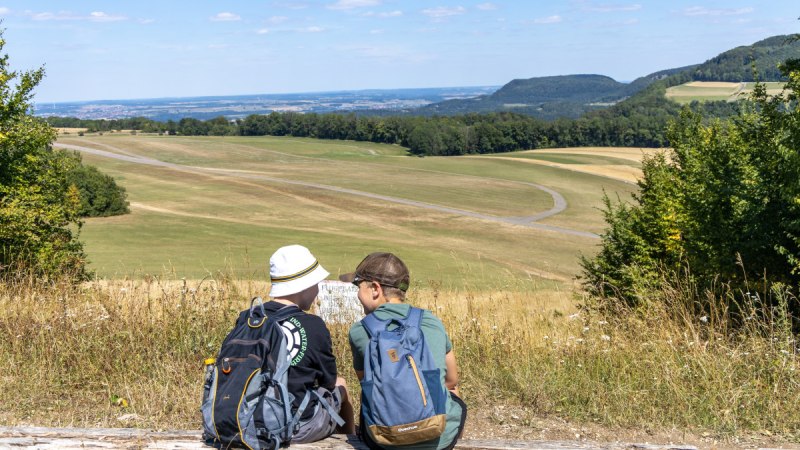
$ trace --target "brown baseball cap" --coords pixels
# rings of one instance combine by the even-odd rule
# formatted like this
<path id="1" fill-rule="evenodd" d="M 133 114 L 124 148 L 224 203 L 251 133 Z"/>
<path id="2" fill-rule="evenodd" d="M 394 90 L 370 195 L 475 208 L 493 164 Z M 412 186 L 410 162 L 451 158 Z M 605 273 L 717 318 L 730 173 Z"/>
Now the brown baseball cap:
<path id="1" fill-rule="evenodd" d="M 409 270 L 403 261 L 394 254 L 386 252 L 376 252 L 370 254 L 361 261 L 354 272 L 342 275 L 338 279 L 356 284 L 362 281 L 374 281 L 384 286 L 395 288 L 404 292 L 408 289 L 410 281 Z"/>

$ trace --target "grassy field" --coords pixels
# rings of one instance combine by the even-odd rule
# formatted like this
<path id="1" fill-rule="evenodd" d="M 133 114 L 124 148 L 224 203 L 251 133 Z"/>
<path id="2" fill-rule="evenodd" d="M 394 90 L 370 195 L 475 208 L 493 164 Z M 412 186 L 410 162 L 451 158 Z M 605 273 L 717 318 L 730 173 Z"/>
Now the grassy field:
<path id="1" fill-rule="evenodd" d="M 734 101 L 745 97 L 751 93 L 756 83 L 710 82 L 695 81 L 668 88 L 666 94 L 667 98 L 671 99 L 679 103 L 684 104 L 694 101 Z M 779 95 L 782 91 L 784 83 L 780 82 L 766 82 L 767 91 L 769 95 Z"/>
<path id="2" fill-rule="evenodd" d="M 132 214 L 86 221 L 81 232 L 93 268 L 102 277 L 122 278 L 165 273 L 196 279 L 224 270 L 246 277 L 265 278 L 267 257 L 278 247 L 293 242 L 306 244 L 334 274 L 351 270 L 365 254 L 379 249 L 397 252 L 407 260 L 418 283 L 458 287 L 507 286 L 528 288 L 531 282 L 546 286 L 569 284 L 578 271 L 578 255 L 595 252 L 598 240 L 400 203 L 330 189 L 340 188 L 476 213 L 495 218 L 530 216 L 553 208 L 553 197 L 532 184 L 545 186 L 562 194 L 567 202 L 566 210 L 539 223 L 599 234 L 604 226 L 599 210 L 603 190 L 626 199 L 635 187 L 625 180 L 607 176 L 596 168 L 616 166 L 638 171 L 637 149 L 619 149 L 626 157 L 590 154 L 583 149 L 542 153 L 542 159 L 559 157 L 557 165 L 528 164 L 525 160 L 538 157 L 536 152 L 509 159 L 494 157 L 409 157 L 401 147 L 368 143 L 273 137 L 182 137 L 109 134 L 102 136 L 59 136 L 59 143 L 78 145 L 120 154 L 139 155 L 181 166 L 148 166 L 85 153 L 84 160 L 114 176 L 128 191 Z M 294 184 L 288 182 L 312 183 L 326 188 Z"/>
<path id="3" fill-rule="evenodd" d="M 460 367 L 461 393 L 470 408 L 465 438 L 551 439 L 588 439 L 600 442 L 688 443 L 705 448 L 758 447 L 779 448 L 787 441 L 800 442 L 800 398 L 796 394 L 800 379 L 797 343 L 783 314 L 767 324 L 756 321 L 734 334 L 727 330 L 724 309 L 700 318 L 685 286 L 666 294 L 671 302 L 636 312 L 622 308 L 607 316 L 575 308 L 575 298 L 555 291 L 544 292 L 531 286 L 524 293 L 497 289 L 493 292 L 464 289 L 412 288 L 409 292 L 413 304 L 433 311 L 441 319 L 453 343 Z M 0 284 L 0 381 L 0 424 L 13 426 L 138 427 L 161 429 L 198 429 L 203 359 L 214 355 L 240 309 L 247 308 L 249 297 L 266 292 L 267 282 L 226 275 L 200 281 L 158 277 L 87 283 L 81 286 L 43 285 L 32 279 Z M 338 370 L 346 378 L 356 404 L 360 395 L 347 340 L 350 323 L 329 323 Z"/>
<path id="4" fill-rule="evenodd" d="M 268 293 L 267 260 L 276 247 L 295 242 L 307 245 L 333 274 L 352 270 L 365 254 L 379 249 L 397 252 L 412 269 L 411 303 L 435 312 L 447 329 L 459 362 L 462 395 L 470 406 L 465 438 L 552 439 L 588 439 L 599 442 L 684 442 L 710 448 L 783 446 L 785 442 L 800 442 L 800 359 L 785 308 L 775 307 L 764 321 L 754 319 L 733 334 L 723 298 L 709 311 L 698 311 L 692 281 L 670 280 L 649 307 L 633 310 L 608 302 L 601 311 L 576 293 L 577 255 L 595 252 L 598 239 L 504 222 L 500 218 L 529 216 L 553 208 L 553 198 L 535 184 L 558 192 L 568 202 L 564 211 L 538 222 L 577 231 L 602 232 L 600 205 L 603 192 L 628 198 L 645 150 L 614 148 L 539 150 L 512 154 L 438 158 L 409 157 L 397 146 L 290 138 L 189 138 L 109 134 L 102 136 L 59 136 L 59 142 L 122 154 L 152 157 L 173 165 L 146 165 L 85 153 L 84 160 L 115 176 L 128 189 L 132 214 L 86 221 L 81 233 L 98 279 L 80 285 L 49 283 L 22 275 L 0 286 L 0 405 L 0 424 L 16 426 L 139 427 L 162 429 L 198 429 L 203 359 L 214 355 L 239 310 L 246 308 L 251 297 Z M 356 402 L 360 393 L 347 341 L 348 323 L 328 323 L 340 374 L 346 378 Z M 744 313 L 761 305 L 738 305 Z"/>

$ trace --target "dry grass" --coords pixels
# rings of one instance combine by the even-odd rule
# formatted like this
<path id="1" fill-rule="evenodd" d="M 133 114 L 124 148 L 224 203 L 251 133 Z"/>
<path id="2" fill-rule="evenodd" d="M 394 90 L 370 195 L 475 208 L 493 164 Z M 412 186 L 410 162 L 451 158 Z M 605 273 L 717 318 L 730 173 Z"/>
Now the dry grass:
<path id="1" fill-rule="evenodd" d="M 629 183 L 634 183 L 642 177 L 641 169 L 627 166 L 611 165 L 584 165 L 564 164 L 545 161 L 532 159 L 523 159 L 497 156 L 493 156 L 494 159 L 502 159 L 515 161 L 532 164 L 536 164 L 595 175 Z"/>
<path id="2" fill-rule="evenodd" d="M 623 147 L 575 147 L 573 148 L 567 148 L 530 150 L 514 153 L 522 155 L 534 153 L 561 154 L 568 155 L 575 154 L 597 156 L 604 156 L 622 159 L 640 163 L 646 155 L 651 155 L 661 149 L 645 148 Z"/>
<path id="3" fill-rule="evenodd" d="M 86 133 L 87 129 L 88 128 L 76 128 L 63 127 L 59 128 L 56 128 L 57 133 L 60 135 L 69 135 L 73 134 L 76 135 L 82 132 Z"/>
<path id="4" fill-rule="evenodd" d="M 647 311 L 619 310 L 611 317 L 576 309 L 572 292 L 529 290 L 486 292 L 451 291 L 432 287 L 411 291 L 411 303 L 430 309 L 446 324 L 461 367 L 462 393 L 472 408 L 521 407 L 539 416 L 556 416 L 576 422 L 654 429 L 680 428 L 706 430 L 731 435 L 760 429 L 795 440 L 800 423 L 798 360 L 795 338 L 777 321 L 732 335 L 714 317 L 696 317 L 687 309 L 682 317 L 657 307 Z M 0 403 L 0 423 L 7 425 L 76 426 L 129 426 L 174 429 L 197 428 L 203 358 L 214 355 L 239 310 L 247 307 L 250 296 L 266 293 L 267 283 L 235 280 L 220 274 L 201 281 L 167 280 L 160 278 L 95 282 L 83 286 L 39 285 L 33 280 L 0 285 Z M 358 385 L 352 373 L 347 336 L 348 324 L 330 325 L 339 366 L 357 397 Z"/>

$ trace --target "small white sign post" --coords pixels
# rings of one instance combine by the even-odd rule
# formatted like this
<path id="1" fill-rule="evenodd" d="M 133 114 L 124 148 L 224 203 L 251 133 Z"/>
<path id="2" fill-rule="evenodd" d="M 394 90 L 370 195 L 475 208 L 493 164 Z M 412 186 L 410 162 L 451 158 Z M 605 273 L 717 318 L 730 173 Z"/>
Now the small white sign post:
<path id="1" fill-rule="evenodd" d="M 335 280 L 324 280 L 319 283 L 318 306 L 318 315 L 327 323 L 354 323 L 364 318 L 363 307 L 357 297 L 358 288 L 351 283 Z"/>

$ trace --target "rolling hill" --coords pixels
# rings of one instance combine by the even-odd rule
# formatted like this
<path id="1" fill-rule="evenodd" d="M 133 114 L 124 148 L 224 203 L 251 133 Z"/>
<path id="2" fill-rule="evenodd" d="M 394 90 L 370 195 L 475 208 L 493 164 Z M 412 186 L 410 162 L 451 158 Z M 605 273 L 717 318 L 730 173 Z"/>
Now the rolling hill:
<path id="1" fill-rule="evenodd" d="M 635 95 L 657 81 L 664 81 L 670 87 L 693 81 L 751 82 L 757 80 L 771 82 L 783 81 L 777 65 L 788 58 L 800 58 L 800 41 L 788 42 L 788 36 L 774 36 L 747 46 L 740 46 L 722 53 L 700 64 L 665 70 L 641 77 L 630 83 L 621 83 L 607 76 L 594 74 L 554 76 L 512 80 L 494 93 L 470 99 L 456 99 L 430 104 L 418 109 L 415 113 L 426 115 L 448 115 L 510 111 L 545 119 L 555 119 L 560 117 L 577 118 L 590 111 L 604 109 Z"/>

